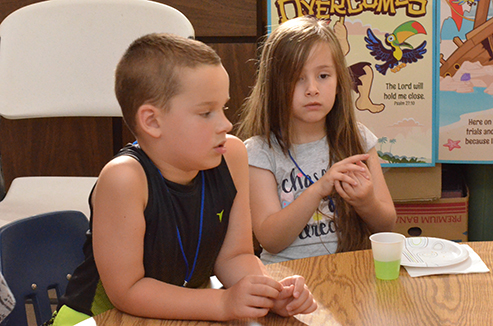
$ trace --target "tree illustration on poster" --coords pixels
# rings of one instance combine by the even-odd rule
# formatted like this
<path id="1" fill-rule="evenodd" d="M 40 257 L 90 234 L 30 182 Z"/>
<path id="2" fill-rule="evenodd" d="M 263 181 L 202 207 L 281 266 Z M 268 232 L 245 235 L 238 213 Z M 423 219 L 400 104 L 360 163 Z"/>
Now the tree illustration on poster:
<path id="1" fill-rule="evenodd" d="M 438 77 L 434 46 L 436 1 L 416 0 L 331 1 L 327 0 L 268 0 L 268 16 L 269 32 L 275 29 L 280 23 L 298 16 L 311 15 L 324 20 L 333 28 L 346 54 L 346 59 L 353 75 L 355 104 L 358 120 L 365 124 L 379 138 L 377 150 L 383 166 L 429 166 L 435 164 L 434 133 L 434 85 L 438 82 Z"/>

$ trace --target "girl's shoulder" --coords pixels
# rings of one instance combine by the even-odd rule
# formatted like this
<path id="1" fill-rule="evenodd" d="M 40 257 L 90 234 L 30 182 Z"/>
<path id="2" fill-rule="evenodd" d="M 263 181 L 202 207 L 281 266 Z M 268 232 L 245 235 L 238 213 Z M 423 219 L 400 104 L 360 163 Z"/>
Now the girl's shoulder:
<path id="1" fill-rule="evenodd" d="M 256 146 L 254 147 L 263 146 L 268 146 L 268 143 L 265 137 L 263 136 L 254 136 L 245 140 L 244 143 L 247 148 L 249 147 Z"/>
<path id="2" fill-rule="evenodd" d="M 276 138 L 273 134 L 271 134 L 270 139 L 270 145 L 269 142 L 265 136 L 254 136 L 244 141 L 245 146 L 248 150 L 253 149 L 259 149 L 264 150 L 271 149 L 276 150 L 280 148 L 279 144 Z"/>
<path id="3" fill-rule="evenodd" d="M 360 132 L 360 133 L 364 134 L 368 133 L 372 133 L 368 127 L 367 127 L 362 123 L 358 121 L 357 120 L 356 124 Z"/>
<path id="4" fill-rule="evenodd" d="M 361 122 L 357 122 L 357 126 L 363 141 L 363 145 L 365 148 L 366 152 L 367 152 L 377 144 L 378 140 L 377 136 L 368 128 L 363 124 Z"/>
<path id="5" fill-rule="evenodd" d="M 276 138 L 272 135 L 270 138 L 270 142 L 263 136 L 255 136 L 248 139 L 244 142 L 248 152 L 249 158 L 253 157 L 262 156 L 272 157 L 281 156 L 285 156 Z"/>

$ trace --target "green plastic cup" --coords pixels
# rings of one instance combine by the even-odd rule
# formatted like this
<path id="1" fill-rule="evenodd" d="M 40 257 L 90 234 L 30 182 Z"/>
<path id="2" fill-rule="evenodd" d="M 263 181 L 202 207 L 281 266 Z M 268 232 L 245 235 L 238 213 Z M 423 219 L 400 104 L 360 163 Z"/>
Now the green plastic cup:
<path id="1" fill-rule="evenodd" d="M 375 272 L 377 279 L 384 280 L 393 280 L 399 278 L 401 257 L 404 244 L 405 236 L 399 233 L 387 232 L 383 232 L 381 233 L 377 233 L 370 236 L 371 243 L 374 260 Z"/>

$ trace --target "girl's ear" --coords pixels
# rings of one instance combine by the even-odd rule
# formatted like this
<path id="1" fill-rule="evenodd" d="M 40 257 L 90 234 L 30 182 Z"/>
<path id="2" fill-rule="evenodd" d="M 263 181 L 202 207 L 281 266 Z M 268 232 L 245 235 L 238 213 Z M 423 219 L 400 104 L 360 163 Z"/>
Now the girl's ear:
<path id="1" fill-rule="evenodd" d="M 154 138 L 157 138 L 161 136 L 160 120 L 159 119 L 160 115 L 163 114 L 163 110 L 160 109 L 152 105 L 148 104 L 143 104 L 145 105 L 140 106 L 137 112 L 137 118 L 136 116 L 137 123 L 140 129 L 145 133 L 149 135 Z"/>

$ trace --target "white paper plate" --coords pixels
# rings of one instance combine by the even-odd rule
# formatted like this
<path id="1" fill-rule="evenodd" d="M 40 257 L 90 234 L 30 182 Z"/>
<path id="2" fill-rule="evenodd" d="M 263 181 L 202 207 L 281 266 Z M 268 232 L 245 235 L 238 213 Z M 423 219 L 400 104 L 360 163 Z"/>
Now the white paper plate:
<path id="1" fill-rule="evenodd" d="M 411 237 L 405 239 L 401 262 L 401 266 L 416 267 L 438 267 L 447 266 L 459 263 L 465 260 L 469 255 L 468 251 L 454 242 L 448 240 L 430 237 Z"/>

